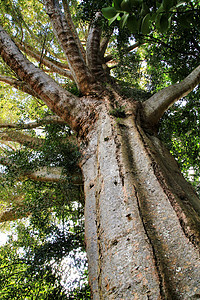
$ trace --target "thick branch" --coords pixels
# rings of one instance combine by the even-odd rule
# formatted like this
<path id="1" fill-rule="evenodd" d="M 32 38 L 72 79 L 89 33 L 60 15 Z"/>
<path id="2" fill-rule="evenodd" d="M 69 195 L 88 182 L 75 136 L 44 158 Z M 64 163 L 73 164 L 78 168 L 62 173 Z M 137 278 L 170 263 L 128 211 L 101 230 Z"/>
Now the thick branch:
<path id="1" fill-rule="evenodd" d="M 41 53 L 37 50 L 28 44 L 24 42 L 16 42 L 16 44 L 21 51 L 26 52 L 26 50 L 28 54 L 30 53 L 34 53 L 34 57 L 36 58 L 41 57 Z M 56 58 L 56 59 L 53 59 L 49 57 L 45 56 L 49 61 L 60 68 L 64 69 L 69 70 L 69 68 L 68 64 L 64 63 L 60 62 L 62 61 L 55 60 L 57 59 L 61 60 L 66 60 L 65 57 L 58 57 L 58 55 L 53 56 Z"/>
<path id="2" fill-rule="evenodd" d="M 112 36 L 112 30 L 111 32 L 105 35 L 102 39 L 100 43 L 100 56 L 103 57 L 104 57 L 104 55 L 106 51 L 108 44 L 110 40 L 111 34 Z"/>
<path id="3" fill-rule="evenodd" d="M 43 145 L 44 141 L 43 139 L 35 137 L 32 137 L 26 134 L 24 134 L 18 131 L 8 130 L 6 131 L 0 132 L 0 140 L 6 141 L 10 141 L 19 143 L 25 145 L 30 148 L 38 150 L 38 148 L 39 148 Z"/>
<path id="4" fill-rule="evenodd" d="M 80 102 L 79 98 L 73 95 L 59 86 L 54 80 L 33 64 L 23 55 L 9 36 L 0 25 L 0 54 L 4 60 L 18 76 L 22 81 L 25 81 L 30 88 L 34 90 L 50 109 L 68 123 L 70 127 L 76 131 L 81 129 L 82 123 L 86 124 L 85 123 L 86 116 L 85 115 L 87 112 L 87 117 L 92 116 L 91 114 L 94 110 L 93 106 L 88 103 L 87 99 Z"/>
<path id="5" fill-rule="evenodd" d="M 144 121 L 148 124 L 149 124 L 153 127 L 157 125 L 160 119 L 163 115 L 166 110 L 174 103 L 181 98 L 185 96 L 191 92 L 200 82 L 200 66 L 198 66 L 195 70 L 190 73 L 184 80 L 180 82 L 163 89 L 144 102 L 143 107 Z"/>
<path id="6" fill-rule="evenodd" d="M 42 57 L 42 59 L 41 63 L 46 66 L 53 72 L 57 73 L 68 78 L 73 79 L 71 72 L 67 69 L 62 68 L 57 65 L 55 61 L 46 57 Z M 17 45 L 19 48 L 21 50 L 25 52 L 32 57 L 39 61 L 41 60 L 41 55 L 40 53 L 36 51 L 33 51 L 29 48 L 31 47 L 24 46 L 19 43 L 17 43 Z M 68 66 L 66 65 L 65 65 L 66 67 Z"/>
<path id="7" fill-rule="evenodd" d="M 82 180 L 82 176 L 80 170 L 73 171 L 75 172 L 67 175 L 63 173 L 63 168 L 61 167 L 53 167 L 47 166 L 49 167 L 43 166 L 45 167 L 40 167 L 39 169 L 31 171 L 20 170 L 18 178 L 15 179 L 19 180 L 30 179 L 35 181 L 48 182 L 57 182 L 70 181 L 72 185 L 81 185 L 83 184 Z M 9 158 L 5 157 L 0 157 L 0 164 L 4 166 L 10 167 L 14 166 L 19 169 L 18 165 L 14 164 Z M 2 172 L 1 177 L 3 177 L 3 173 Z"/>
<path id="8" fill-rule="evenodd" d="M 25 206 L 21 205 L 18 207 L 14 207 L 8 208 L 6 209 L 1 212 L 0 213 L 0 223 L 13 221 L 20 219 L 24 217 L 24 214 L 22 214 L 22 210 L 25 209 Z M 26 214 L 27 218 L 29 214 L 30 215 L 31 214 L 27 212 Z"/>
<path id="9" fill-rule="evenodd" d="M 87 41 L 86 48 L 86 52 L 87 64 L 89 68 L 94 76 L 101 79 L 105 79 L 105 74 L 103 69 L 102 64 L 100 53 L 100 44 L 101 34 L 101 30 L 98 24 L 102 16 L 101 13 L 97 13 L 94 21 L 91 25 L 88 36 Z"/>
<path id="10" fill-rule="evenodd" d="M 18 124 L 12 123 L 0 123 L 0 128 L 8 128 L 25 129 L 31 129 L 40 127 L 45 125 L 52 124 L 66 124 L 66 122 L 62 120 L 62 119 L 57 116 L 49 116 L 45 118 L 32 122 L 26 123 L 28 124 L 22 123 Z"/>
<path id="11" fill-rule="evenodd" d="M 81 185 L 83 184 L 82 181 L 81 173 L 80 172 L 72 175 L 67 176 L 63 174 L 63 168 L 61 167 L 43 167 L 39 169 L 39 170 L 31 172 L 24 173 L 23 176 L 36 181 L 47 182 L 57 182 L 70 181 L 74 185 Z"/>
<path id="12" fill-rule="evenodd" d="M 67 58 L 70 69 L 73 77 L 78 87 L 83 94 L 89 94 L 92 88 L 95 90 L 94 81 L 84 61 L 84 59 L 75 40 L 68 24 L 63 14 L 60 9 L 59 4 L 57 0 L 45 0 L 47 13 L 49 16 L 56 36 Z"/>
<path id="13" fill-rule="evenodd" d="M 73 22 L 71 16 L 70 10 L 69 7 L 68 0 L 62 0 L 63 5 L 66 19 L 70 29 L 77 44 L 79 48 L 79 49 L 81 52 L 84 59 L 85 61 L 85 58 L 86 54 L 82 44 L 79 38 Z"/>

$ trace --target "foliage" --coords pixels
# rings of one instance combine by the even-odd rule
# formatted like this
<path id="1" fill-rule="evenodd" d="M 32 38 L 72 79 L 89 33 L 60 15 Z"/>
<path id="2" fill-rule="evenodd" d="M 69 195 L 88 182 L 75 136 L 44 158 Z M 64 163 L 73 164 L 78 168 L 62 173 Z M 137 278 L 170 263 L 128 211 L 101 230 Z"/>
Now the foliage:
<path id="1" fill-rule="evenodd" d="M 179 14 L 179 23 L 184 27 L 194 27 L 198 21 L 199 17 L 199 3 L 196 1 L 187 1 L 167 0 L 159 1 L 133 0 L 113 0 L 112 6 L 103 8 L 102 10 L 104 17 L 108 19 L 110 25 L 116 20 L 120 21 L 120 26 L 124 27 L 126 25 L 130 32 L 135 33 L 140 33 L 146 35 L 150 33 L 154 28 L 160 32 L 164 33 L 168 30 L 170 26 L 172 21 Z"/>
<path id="2" fill-rule="evenodd" d="M 83 221 L 83 207 L 81 186 L 75 186 L 71 183 L 70 174 L 76 169 L 80 154 L 75 146 L 71 143 L 65 141 L 67 137 L 71 134 L 69 128 L 63 125 L 47 125 L 44 130 L 45 136 L 43 145 L 38 151 L 34 151 L 23 146 L 18 150 L 8 150 L 7 154 L 12 163 L 6 169 L 4 178 L 2 184 L 1 194 L 5 194 L 10 190 L 15 193 L 15 199 L 19 196 L 21 202 L 10 199 L 6 201 L 12 201 L 12 208 L 17 208 L 17 213 L 20 218 L 30 216 L 26 222 L 22 220 L 16 228 L 8 243 L 1 248 L 2 263 L 1 267 L 1 296 L 4 299 L 17 299 L 19 295 L 28 299 L 37 299 L 37 297 L 48 299 L 68 299 L 67 283 L 61 284 L 62 280 L 62 266 L 65 259 L 70 256 L 70 261 L 74 260 L 75 267 L 82 273 L 86 266 L 86 262 L 85 258 L 76 258 L 71 252 L 75 253 L 84 251 L 84 243 L 83 234 L 84 230 Z M 44 165 L 47 166 L 63 166 L 63 173 L 61 182 L 43 182 L 24 179 L 18 182 L 19 172 L 23 172 L 32 171 Z M 83 295 L 90 292 L 83 284 L 84 288 Z M 81 295 L 82 291 L 81 288 L 79 292 L 76 289 L 75 294 Z M 73 289 L 77 287 L 77 282 L 74 282 Z M 65 280 L 69 281 L 69 277 Z M 73 297 L 73 290 L 71 294 Z"/>
<path id="3" fill-rule="evenodd" d="M 168 146 L 172 153 L 176 158 L 179 164 L 184 175 L 195 187 L 199 195 L 200 193 L 199 175 L 200 173 L 200 156 L 199 158 L 200 151 L 199 147 L 200 143 L 199 133 L 200 115 L 200 108 L 198 99 L 199 95 L 199 90 L 190 94 L 187 98 L 175 105 L 165 114 L 161 123 L 160 132 L 160 136 L 165 142 Z"/>

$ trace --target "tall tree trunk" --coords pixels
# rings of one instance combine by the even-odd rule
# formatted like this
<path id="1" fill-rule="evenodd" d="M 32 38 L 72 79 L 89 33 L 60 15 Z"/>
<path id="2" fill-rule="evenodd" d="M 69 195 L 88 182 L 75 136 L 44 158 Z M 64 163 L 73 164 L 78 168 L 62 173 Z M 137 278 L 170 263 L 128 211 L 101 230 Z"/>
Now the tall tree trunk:
<path id="1" fill-rule="evenodd" d="M 199 253 L 198 249 L 200 221 L 200 203 L 193 189 L 184 179 L 180 173 L 177 163 L 156 136 L 146 135 L 140 126 L 139 117 L 139 104 L 135 105 L 135 113 L 129 111 L 124 118 L 116 118 L 109 114 L 109 108 L 103 105 L 96 125 L 88 138 L 89 143 L 85 152 L 85 159 L 82 166 L 84 176 L 86 201 L 85 210 L 85 220 L 86 242 L 89 266 L 89 275 L 93 299 L 194 299 L 200 295 L 199 273 L 200 269 Z"/>

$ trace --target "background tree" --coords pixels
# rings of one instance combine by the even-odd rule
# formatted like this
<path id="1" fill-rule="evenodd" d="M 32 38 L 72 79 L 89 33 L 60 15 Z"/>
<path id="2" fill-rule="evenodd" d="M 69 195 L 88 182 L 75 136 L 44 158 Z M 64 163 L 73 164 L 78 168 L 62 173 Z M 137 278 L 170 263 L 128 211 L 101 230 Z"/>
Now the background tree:
<path id="1" fill-rule="evenodd" d="M 176 1 L 162 1 L 155 7 L 152 1 L 130 1 L 130 11 L 119 1 L 114 1 L 114 6 L 119 4 L 110 28 L 102 17 L 100 11 L 105 5 L 104 14 L 111 2 L 83 1 L 79 7 L 77 2 L 47 0 L 43 2 L 3 2 L 1 6 L 3 27 L 0 32 L 0 52 L 3 60 L 1 81 L 36 98 L 39 103 L 43 102 L 60 118 L 65 121 L 73 132 L 82 153 L 79 164 L 83 174 L 85 198 L 85 237 L 89 268 L 89 276 L 93 299 L 123 298 L 184 299 L 197 297 L 200 293 L 198 280 L 199 270 L 198 247 L 199 249 L 200 202 L 191 185 L 185 181 L 176 162 L 159 138 L 158 133 L 171 144 L 173 151 L 177 153 L 186 139 L 174 131 L 166 136 L 170 123 L 167 116 L 159 130 L 160 122 L 169 107 L 194 89 L 194 93 L 186 102 L 182 102 L 182 111 L 188 112 L 188 105 L 195 106 L 192 99 L 196 99 L 197 93 L 196 87 L 200 80 L 198 47 L 199 27 L 195 25 L 199 15 L 199 3 L 194 1 L 181 5 Z M 38 136 L 28 136 L 16 129 L 20 124 L 3 121 L 2 141 L 24 143 L 34 152 L 32 156 L 25 155 L 16 161 L 7 159 L 4 155 L 1 162 L 13 168 L 23 162 L 17 169 L 18 178 L 25 177 L 47 180 L 55 167 L 57 176 L 63 170 L 71 171 L 71 182 L 75 172 L 66 168 L 63 159 L 52 162 L 50 154 L 37 155 L 37 149 L 46 145 Z M 188 38 L 190 57 L 190 64 L 183 58 L 189 54 L 184 47 L 185 40 L 178 37 L 182 35 L 177 27 L 184 23 L 178 20 L 184 17 L 189 20 L 183 36 Z M 43 124 L 47 122 L 46 116 L 42 114 L 38 121 L 32 118 L 25 122 L 24 130 L 30 130 L 33 123 Z M 198 138 L 192 146 L 197 152 L 189 151 L 189 162 L 198 155 Z M 137 31 L 128 21 L 134 17 L 137 22 Z M 169 118 L 176 117 L 175 111 L 181 112 L 181 106 L 170 113 Z M 164 34 L 163 25 L 167 23 L 166 29 L 172 24 L 169 33 Z M 183 158 L 182 164 L 186 174 L 189 169 Z M 186 62 L 185 67 L 177 69 L 181 60 Z M 65 143 L 62 138 L 58 139 L 61 150 Z M 172 52 L 181 54 L 174 59 L 170 58 Z M 131 68 L 137 76 L 131 77 L 130 72 Z M 121 27 L 118 27 L 117 19 L 121 19 Z M 125 70 L 126 74 L 121 74 L 121 70 Z M 23 165 L 29 168 L 24 170 Z M 156 93 L 151 95 L 153 89 Z"/>

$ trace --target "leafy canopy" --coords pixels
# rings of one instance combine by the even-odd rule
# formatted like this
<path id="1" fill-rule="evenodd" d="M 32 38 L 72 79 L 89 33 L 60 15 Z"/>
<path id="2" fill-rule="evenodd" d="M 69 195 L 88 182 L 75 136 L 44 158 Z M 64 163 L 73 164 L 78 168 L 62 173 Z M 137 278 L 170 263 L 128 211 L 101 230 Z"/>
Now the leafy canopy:
<path id="1" fill-rule="evenodd" d="M 102 9 L 104 17 L 108 19 L 110 25 L 116 20 L 120 21 L 122 28 L 126 25 L 130 32 L 135 33 L 148 34 L 155 29 L 162 33 L 166 32 L 170 27 L 172 20 L 176 19 L 178 14 L 180 16 L 178 22 L 184 27 L 190 28 L 195 26 L 198 22 L 199 18 L 199 5 L 198 1 L 167 0 L 159 1 L 133 0 L 113 0 L 112 6 L 106 7 Z"/>

